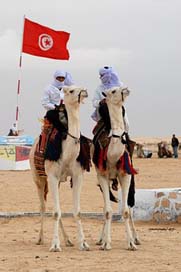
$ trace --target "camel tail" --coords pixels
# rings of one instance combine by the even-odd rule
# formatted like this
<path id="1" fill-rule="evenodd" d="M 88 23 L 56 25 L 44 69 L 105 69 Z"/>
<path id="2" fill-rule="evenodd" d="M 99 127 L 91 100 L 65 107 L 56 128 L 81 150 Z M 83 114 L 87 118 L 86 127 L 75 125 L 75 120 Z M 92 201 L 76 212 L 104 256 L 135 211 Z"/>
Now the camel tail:
<path id="1" fill-rule="evenodd" d="M 132 208 L 135 204 L 135 184 L 134 175 L 131 175 L 131 180 L 128 196 L 128 206 L 130 206 Z"/>

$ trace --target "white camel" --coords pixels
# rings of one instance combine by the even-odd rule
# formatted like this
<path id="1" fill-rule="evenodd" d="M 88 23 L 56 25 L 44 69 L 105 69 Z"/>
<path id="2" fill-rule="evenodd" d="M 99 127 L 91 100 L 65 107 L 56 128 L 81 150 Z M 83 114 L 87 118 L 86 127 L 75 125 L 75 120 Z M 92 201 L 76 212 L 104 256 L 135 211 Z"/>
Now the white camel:
<path id="1" fill-rule="evenodd" d="M 61 212 L 59 198 L 59 187 L 60 183 L 66 181 L 67 177 L 71 177 L 73 185 L 73 211 L 74 217 L 76 221 L 78 229 L 78 238 L 79 246 L 80 250 L 89 250 L 89 246 L 85 240 L 84 234 L 81 222 L 80 213 L 80 197 L 81 187 L 83 179 L 83 171 L 80 165 L 76 160 L 79 154 L 80 148 L 80 123 L 79 112 L 80 104 L 84 98 L 88 97 L 86 89 L 74 86 L 63 87 L 64 95 L 64 101 L 67 113 L 68 119 L 68 129 L 67 138 L 62 141 L 62 153 L 57 161 L 45 160 L 45 172 L 48 177 L 40 177 L 37 173 L 34 163 L 34 154 L 36 146 L 36 142 L 31 150 L 30 155 L 30 163 L 34 181 L 37 186 L 38 193 L 40 201 L 41 222 L 41 226 L 39 235 L 38 244 L 43 244 L 43 220 L 45 209 L 45 196 L 48 190 L 47 191 L 48 186 L 50 187 L 52 194 L 54 206 L 54 230 L 52 242 L 50 249 L 50 251 L 56 252 L 61 250 L 59 235 L 59 225 L 62 231 L 66 245 L 71 246 L 73 245 L 69 239 L 64 229 L 61 219 Z"/>
<path id="2" fill-rule="evenodd" d="M 122 114 L 122 107 L 123 103 L 130 92 L 127 88 L 116 87 L 109 89 L 106 93 L 106 100 L 109 112 L 111 124 L 111 129 L 112 133 L 110 141 L 107 152 L 107 172 L 102 172 L 96 167 L 98 182 L 102 188 L 104 201 L 104 213 L 105 219 L 102 231 L 99 239 L 97 243 L 99 245 L 101 245 L 101 249 L 106 250 L 111 250 L 111 229 L 112 211 L 109 194 L 109 190 L 111 179 L 117 178 L 122 188 L 122 215 L 125 221 L 126 230 L 127 236 L 128 249 L 133 250 L 137 250 L 136 244 L 140 244 L 134 225 L 132 217 L 132 210 L 128 206 L 127 202 L 130 183 L 131 179 L 131 175 L 126 174 L 117 169 L 116 165 L 118 161 L 123 154 L 125 150 L 125 146 L 122 142 L 122 136 L 124 132 L 124 124 Z M 129 218 L 131 222 L 131 229 L 129 223 Z"/>

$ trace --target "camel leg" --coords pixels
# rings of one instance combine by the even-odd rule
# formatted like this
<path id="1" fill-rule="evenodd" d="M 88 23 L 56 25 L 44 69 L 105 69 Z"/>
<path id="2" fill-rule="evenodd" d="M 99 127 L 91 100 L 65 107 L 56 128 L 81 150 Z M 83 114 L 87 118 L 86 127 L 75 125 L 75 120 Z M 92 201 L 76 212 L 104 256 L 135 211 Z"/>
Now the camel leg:
<path id="1" fill-rule="evenodd" d="M 53 201 L 54 205 L 54 230 L 52 242 L 51 246 L 49 250 L 52 252 L 54 252 L 61 251 L 59 235 L 59 222 L 61 218 L 61 213 L 59 199 L 59 188 L 58 184 L 59 182 L 57 178 L 53 175 L 48 175 L 48 183 L 49 183 L 52 194 Z"/>
<path id="2" fill-rule="evenodd" d="M 98 241 L 97 240 L 96 245 L 102 245 L 103 243 L 103 241 L 105 233 L 105 229 L 106 221 L 104 220 L 103 226 L 101 231 L 100 234 Z M 103 213 L 105 214 L 104 210 Z"/>
<path id="3" fill-rule="evenodd" d="M 133 210 L 134 209 L 130 208 L 130 221 L 133 237 L 135 246 L 136 245 L 140 245 L 141 243 L 137 233 L 136 230 L 134 223 L 133 216 Z"/>
<path id="4" fill-rule="evenodd" d="M 89 250 L 89 246 L 85 239 L 85 238 L 82 226 L 80 214 L 80 196 L 82 183 L 83 179 L 83 175 L 82 174 L 78 176 L 74 176 L 72 177 L 73 185 L 73 207 L 74 211 L 73 212 L 75 220 L 77 224 L 78 230 L 78 236 L 79 246 L 80 250 Z"/>
<path id="5" fill-rule="evenodd" d="M 122 191 L 122 214 L 125 221 L 126 232 L 127 236 L 128 249 L 131 250 L 136 250 L 137 248 L 135 244 L 134 245 L 134 240 L 132 236 L 132 234 L 129 223 L 129 219 L 130 215 L 129 213 L 130 211 L 127 202 L 129 189 L 131 176 L 129 175 L 124 175 L 126 176 L 121 176 L 120 183 L 121 181 Z"/>
<path id="6" fill-rule="evenodd" d="M 40 208 L 41 222 L 41 226 L 39 234 L 39 239 L 38 237 L 37 245 L 40 245 L 44 243 L 44 238 L 43 231 L 44 221 L 45 205 L 44 192 L 45 184 L 43 180 L 42 179 L 42 183 L 40 180 L 40 186 L 37 187 L 39 199 L 40 199 Z"/>
<path id="7" fill-rule="evenodd" d="M 46 182 L 45 178 L 41 177 L 37 174 L 36 169 L 34 163 L 34 150 L 35 146 L 33 146 L 30 153 L 30 163 L 32 176 L 35 183 L 37 187 L 37 190 L 40 202 L 40 210 L 41 220 L 41 224 L 38 241 L 37 240 L 37 245 L 43 244 L 44 243 L 43 230 L 44 221 L 45 205 L 44 193 L 46 184 Z"/>
<path id="8" fill-rule="evenodd" d="M 98 175 L 98 179 L 103 192 L 104 202 L 104 211 L 105 219 L 104 226 L 103 226 L 101 239 L 99 241 L 103 240 L 102 241 L 101 249 L 106 250 L 110 250 L 111 248 L 111 227 L 112 215 L 112 211 L 109 194 L 109 186 L 108 182 L 106 178 L 100 175 Z"/>
<path id="9" fill-rule="evenodd" d="M 61 218 L 59 220 L 59 224 L 64 238 L 65 244 L 67 247 L 71 247 L 74 246 L 70 239 L 69 238 L 66 232 L 65 231 Z"/>

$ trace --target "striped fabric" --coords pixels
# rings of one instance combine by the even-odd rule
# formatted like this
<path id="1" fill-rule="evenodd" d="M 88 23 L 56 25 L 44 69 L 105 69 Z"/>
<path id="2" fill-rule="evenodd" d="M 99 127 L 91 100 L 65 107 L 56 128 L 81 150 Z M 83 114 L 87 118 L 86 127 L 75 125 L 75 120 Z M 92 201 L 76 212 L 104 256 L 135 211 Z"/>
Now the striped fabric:
<path id="1" fill-rule="evenodd" d="M 37 143 L 36 148 L 34 155 L 34 162 L 37 173 L 39 176 L 46 177 L 45 169 L 44 164 L 45 159 L 44 158 L 44 153 L 40 152 L 39 147 L 39 143 Z"/>

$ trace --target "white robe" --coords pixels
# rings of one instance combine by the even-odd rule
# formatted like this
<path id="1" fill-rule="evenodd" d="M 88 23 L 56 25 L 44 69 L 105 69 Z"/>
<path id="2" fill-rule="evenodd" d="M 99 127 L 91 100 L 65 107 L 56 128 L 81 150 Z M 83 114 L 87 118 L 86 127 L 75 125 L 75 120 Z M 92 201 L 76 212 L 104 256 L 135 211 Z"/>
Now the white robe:
<path id="1" fill-rule="evenodd" d="M 56 87 L 52 85 L 50 85 L 45 89 L 44 94 L 42 100 L 42 104 L 44 108 L 48 111 L 49 110 L 55 109 L 55 105 L 59 105 L 62 99 L 63 101 L 64 99 L 64 94 L 62 90 L 60 90 Z"/>
<path id="2" fill-rule="evenodd" d="M 106 95 L 106 91 L 108 91 L 104 89 L 103 85 L 100 85 L 100 87 L 99 85 L 95 91 L 94 96 L 92 100 L 93 107 L 95 108 L 95 111 L 93 112 L 91 116 L 93 120 L 97 122 L 100 118 L 99 111 L 98 113 L 99 105 L 100 101 L 106 97 L 102 94 L 103 91 Z M 128 117 L 126 112 L 126 108 L 125 111 L 125 116 L 123 117 L 124 125 L 125 132 L 128 133 L 129 131 L 129 122 Z M 121 83 L 122 85 L 124 84 L 122 83 Z M 125 106 L 124 107 L 125 109 Z"/>

